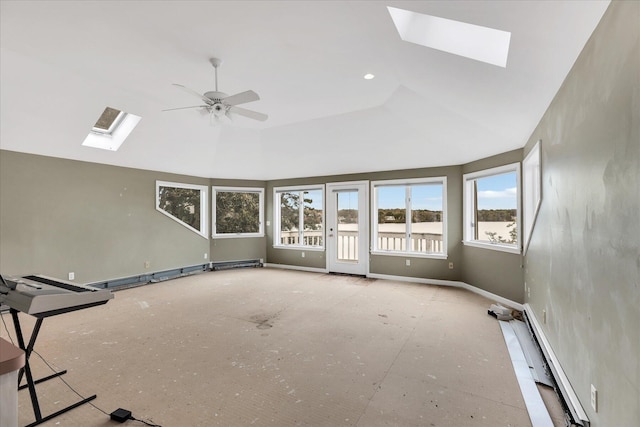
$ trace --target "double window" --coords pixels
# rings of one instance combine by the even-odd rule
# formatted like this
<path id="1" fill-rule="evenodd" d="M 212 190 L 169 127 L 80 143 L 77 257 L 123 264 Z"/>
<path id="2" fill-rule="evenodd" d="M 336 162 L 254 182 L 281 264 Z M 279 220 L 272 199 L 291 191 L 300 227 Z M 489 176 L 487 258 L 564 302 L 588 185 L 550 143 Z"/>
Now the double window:
<path id="1" fill-rule="evenodd" d="M 156 209 L 189 229 L 206 238 L 207 238 L 207 186 L 185 184 L 160 181 L 156 181 Z"/>
<path id="2" fill-rule="evenodd" d="M 446 177 L 402 180 L 376 181 L 372 182 L 373 202 L 372 208 L 373 228 L 373 251 L 380 253 L 392 255 L 446 257 L 446 220 L 447 216 L 446 207 Z"/>
<path id="3" fill-rule="evenodd" d="M 274 246 L 287 247 L 301 247 L 322 249 L 324 245 L 324 185 L 317 186 L 283 187 L 274 188 L 275 221 L 274 234 Z"/>
<path id="4" fill-rule="evenodd" d="M 264 235 L 263 223 L 264 199 L 264 190 L 259 188 L 220 187 L 214 186 L 212 198 L 213 232 L 213 237 L 260 237 Z"/>
<path id="5" fill-rule="evenodd" d="M 495 168 L 463 175 L 464 189 L 464 244 L 482 247 L 520 254 L 520 203 L 519 199 L 520 177 L 520 163 L 516 163 Z"/>

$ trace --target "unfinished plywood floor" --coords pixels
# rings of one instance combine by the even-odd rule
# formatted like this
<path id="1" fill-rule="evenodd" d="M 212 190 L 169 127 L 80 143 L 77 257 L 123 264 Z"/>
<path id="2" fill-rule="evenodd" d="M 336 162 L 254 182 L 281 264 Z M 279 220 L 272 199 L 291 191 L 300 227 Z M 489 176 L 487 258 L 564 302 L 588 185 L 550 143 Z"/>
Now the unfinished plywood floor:
<path id="1" fill-rule="evenodd" d="M 63 377 L 82 395 L 98 394 L 94 404 L 108 413 L 120 407 L 133 411 L 133 416 L 167 427 L 208 426 L 531 426 L 498 322 L 486 313 L 491 301 L 462 289 L 265 268 L 212 272 L 121 291 L 107 305 L 48 318 L 44 323 L 35 349 L 53 366 L 70 371 Z M 47 426 L 76 426 L 91 427 L 119 425 L 95 408 L 85 404 L 42 425 Z M 60 380 L 54 379 L 37 386 L 43 416 L 79 400 Z M 19 393 L 20 426 L 35 420 L 27 390 Z M 35 353 L 31 358 L 36 379 L 51 373 Z M 34 318 L 21 314 L 24 331 L 30 333 Z M 3 318 L 14 336 L 10 315 Z M 126 425 L 144 425 L 130 420 Z"/>

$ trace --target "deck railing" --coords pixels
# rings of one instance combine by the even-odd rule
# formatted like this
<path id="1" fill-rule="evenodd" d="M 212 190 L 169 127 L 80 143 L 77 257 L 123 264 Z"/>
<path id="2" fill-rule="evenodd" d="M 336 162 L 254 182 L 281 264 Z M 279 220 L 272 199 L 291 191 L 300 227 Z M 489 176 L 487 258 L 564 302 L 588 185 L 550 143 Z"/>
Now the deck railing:
<path id="1" fill-rule="evenodd" d="M 413 252 L 426 253 L 443 253 L 443 248 L 442 235 L 430 233 L 412 233 L 410 240 L 410 249 Z M 358 231 L 339 231 L 337 245 L 338 259 L 358 261 Z M 398 251 L 405 251 L 407 243 L 406 234 L 401 232 L 379 232 L 378 236 L 377 249 L 381 250 Z M 305 231 L 302 244 L 312 246 L 322 246 L 323 231 Z M 298 245 L 300 240 L 298 231 L 281 231 L 281 244 L 286 245 Z"/>

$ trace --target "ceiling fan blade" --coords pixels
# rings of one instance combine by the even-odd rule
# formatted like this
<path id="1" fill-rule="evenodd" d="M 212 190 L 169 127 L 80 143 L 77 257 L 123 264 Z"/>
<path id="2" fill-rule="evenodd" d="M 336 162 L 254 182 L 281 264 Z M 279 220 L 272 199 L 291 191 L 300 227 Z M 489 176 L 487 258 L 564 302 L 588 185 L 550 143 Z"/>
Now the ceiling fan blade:
<path id="1" fill-rule="evenodd" d="M 174 83 L 173 85 L 179 88 L 188 93 L 197 97 L 202 100 L 209 105 L 213 103 L 213 101 L 199 93 L 187 87 L 180 84 L 176 84 Z"/>
<path id="2" fill-rule="evenodd" d="M 261 121 L 265 121 L 268 119 L 268 115 L 258 112 L 234 106 L 230 106 L 228 111 L 232 113 L 238 114 L 249 118 Z"/>
<path id="3" fill-rule="evenodd" d="M 208 107 L 208 105 L 197 105 L 195 106 L 181 107 L 168 109 L 160 110 L 163 111 L 169 111 L 185 109 L 200 108 L 204 107 Z"/>
<path id="4" fill-rule="evenodd" d="M 227 97 L 223 99 L 223 103 L 231 106 L 256 101 L 260 99 L 258 94 L 251 90 L 243 92 L 233 95 Z"/>

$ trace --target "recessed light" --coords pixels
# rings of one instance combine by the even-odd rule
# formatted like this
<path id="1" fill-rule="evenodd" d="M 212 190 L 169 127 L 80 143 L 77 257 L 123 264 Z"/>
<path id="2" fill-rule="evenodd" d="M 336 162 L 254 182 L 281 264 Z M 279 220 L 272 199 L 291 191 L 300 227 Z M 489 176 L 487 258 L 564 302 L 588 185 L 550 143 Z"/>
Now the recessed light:
<path id="1" fill-rule="evenodd" d="M 369 80 L 373 79 L 376 76 L 370 73 L 364 75 L 364 79 Z"/>

